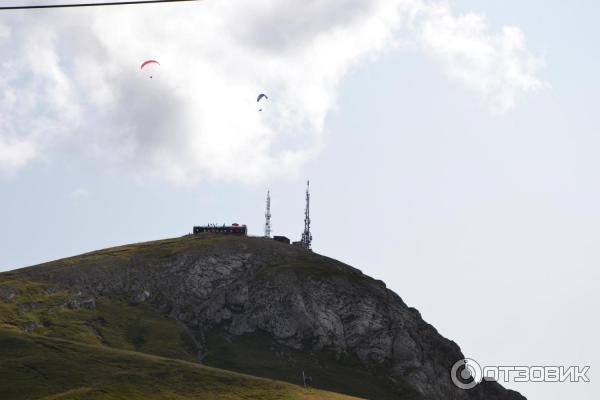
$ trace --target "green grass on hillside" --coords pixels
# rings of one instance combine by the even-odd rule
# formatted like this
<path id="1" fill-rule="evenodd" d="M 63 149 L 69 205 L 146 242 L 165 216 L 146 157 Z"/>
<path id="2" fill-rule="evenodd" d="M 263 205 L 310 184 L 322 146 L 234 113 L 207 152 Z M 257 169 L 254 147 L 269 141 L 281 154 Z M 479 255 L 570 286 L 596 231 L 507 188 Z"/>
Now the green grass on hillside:
<path id="1" fill-rule="evenodd" d="M 297 351 L 278 344 L 272 340 L 266 335 L 258 332 L 229 339 L 218 332 L 206 336 L 209 350 L 205 357 L 204 362 L 208 365 L 232 371 L 241 372 L 257 376 L 268 376 L 274 379 L 292 382 L 301 381 L 301 374 L 304 370 L 307 375 L 312 377 L 314 386 L 322 389 L 380 400 L 394 400 L 399 398 L 406 400 L 421 398 L 408 388 L 403 391 L 390 387 L 390 383 L 383 378 L 383 370 L 381 379 L 377 379 L 378 371 L 367 371 L 360 363 L 358 359 L 348 356 L 338 356 L 328 351 L 313 352 Z"/>
<path id="2" fill-rule="evenodd" d="M 247 239 L 247 237 L 207 233 L 199 235 L 188 235 L 176 238 L 144 242 L 114 247 L 90 252 L 22 269 L 19 271 L 49 271 L 62 268 L 76 266 L 80 264 L 91 264 L 96 262 L 109 263 L 117 263 L 129 260 L 133 256 L 142 255 L 151 259 L 158 260 L 164 258 L 168 258 L 179 253 L 189 250 L 213 246 L 220 243 L 233 242 Z"/>
<path id="3" fill-rule="evenodd" d="M 20 400 L 30 399 L 53 400 L 105 400 L 109 399 L 130 400 L 188 400 L 192 399 L 205 400 L 284 400 L 351 400 L 352 397 L 310 389 L 306 389 L 290 384 L 233 373 L 183 361 L 170 359 L 133 352 L 83 344 L 68 341 L 21 333 L 11 330 L 0 329 L 0 399 Z"/>
<path id="4" fill-rule="evenodd" d="M 69 301 L 78 296 L 66 290 L 55 290 L 47 283 L 0 275 L 0 286 L 18 289 L 20 293 L 9 302 L 0 300 L 0 328 L 10 329 L 22 332 L 34 325 L 33 333 L 50 337 L 59 338 L 95 345 L 101 345 L 192 361 L 196 360 L 196 349 L 193 341 L 185 331 L 177 323 L 145 304 L 131 305 L 124 299 L 116 297 L 96 297 L 96 307 L 92 309 L 68 307 Z"/>
<path id="5" fill-rule="evenodd" d="M 302 274 L 303 279 L 346 279 L 356 285 L 372 284 L 357 271 L 343 267 L 342 263 L 271 240 L 227 235 L 204 234 L 122 246 L 93 252 L 7 273 L 0 273 L 0 290 L 17 290 L 18 294 L 10 300 L 0 300 L 0 375 L 0 399 L 146 399 L 349 399 L 342 395 L 317 396 L 315 391 L 301 391 L 293 385 L 277 383 L 277 388 L 250 385 L 246 390 L 240 389 L 248 382 L 255 382 L 246 377 L 244 381 L 232 380 L 232 391 L 224 390 L 230 386 L 212 376 L 206 383 L 196 376 L 198 370 L 181 369 L 181 364 L 173 360 L 158 360 L 115 351 L 133 351 L 187 361 L 195 361 L 197 350 L 193 340 L 182 327 L 147 304 L 130 305 L 127 298 L 114 295 L 95 297 L 96 307 L 78 308 L 70 305 L 73 299 L 86 300 L 89 296 L 77 295 L 74 288 L 68 289 L 52 286 L 48 278 L 57 271 L 72 273 L 76 269 L 128 266 L 132 260 L 152 263 L 184 253 L 202 256 L 207 247 L 215 246 L 217 251 L 226 254 L 231 250 L 263 253 L 267 256 L 282 254 L 281 262 L 265 263 L 258 272 L 266 278 L 280 274 Z M 206 365 L 298 383 L 303 369 L 313 376 L 316 387 L 382 400 L 396 399 L 401 392 L 406 399 L 413 398 L 409 390 L 399 392 L 375 370 L 366 370 L 356 359 L 349 356 L 341 358 L 325 352 L 307 354 L 286 348 L 259 333 L 235 338 L 228 338 L 220 331 L 207 334 L 208 353 L 203 360 Z M 220 372 L 219 379 L 226 380 L 239 375 Z M 76 350 L 95 349 L 89 354 L 76 354 Z M 15 370 L 6 366 L 15 362 Z"/>

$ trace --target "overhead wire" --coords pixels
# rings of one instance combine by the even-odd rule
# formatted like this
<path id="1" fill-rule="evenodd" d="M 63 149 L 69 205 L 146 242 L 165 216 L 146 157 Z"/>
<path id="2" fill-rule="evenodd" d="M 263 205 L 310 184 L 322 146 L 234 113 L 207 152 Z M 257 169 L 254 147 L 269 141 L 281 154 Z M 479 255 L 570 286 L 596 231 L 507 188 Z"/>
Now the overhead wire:
<path id="1" fill-rule="evenodd" d="M 0 11 L 19 10 L 46 9 L 68 8 L 89 7 L 114 6 L 136 5 L 147 4 L 172 3 L 183 2 L 192 2 L 203 1 L 201 0 L 133 0 L 131 1 L 119 1 L 107 2 L 85 3 L 79 3 L 47 4 L 42 5 L 0 6 Z"/>

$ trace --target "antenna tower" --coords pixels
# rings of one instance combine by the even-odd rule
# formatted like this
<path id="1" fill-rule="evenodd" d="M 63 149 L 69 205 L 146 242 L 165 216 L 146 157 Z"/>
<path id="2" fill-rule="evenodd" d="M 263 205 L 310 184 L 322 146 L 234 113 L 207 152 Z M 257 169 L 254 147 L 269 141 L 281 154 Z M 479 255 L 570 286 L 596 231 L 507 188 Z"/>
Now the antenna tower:
<path id="1" fill-rule="evenodd" d="M 301 242 L 302 246 L 306 249 L 311 250 L 312 236 L 310 232 L 310 214 L 309 216 L 310 202 L 309 181 L 307 181 L 306 196 L 305 220 L 304 232 L 302 233 Z"/>
<path id="2" fill-rule="evenodd" d="M 268 191 L 267 194 L 266 202 L 265 221 L 265 230 L 264 237 L 266 238 L 270 238 L 271 236 L 271 221 L 270 200 L 270 191 Z"/>

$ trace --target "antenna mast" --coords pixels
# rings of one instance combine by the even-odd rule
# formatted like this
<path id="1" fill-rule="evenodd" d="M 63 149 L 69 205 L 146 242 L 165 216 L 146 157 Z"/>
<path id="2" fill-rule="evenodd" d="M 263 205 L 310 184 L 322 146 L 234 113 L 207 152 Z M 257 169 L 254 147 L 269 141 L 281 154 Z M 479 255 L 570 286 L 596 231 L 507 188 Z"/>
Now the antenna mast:
<path id="1" fill-rule="evenodd" d="M 304 231 L 301 238 L 301 245 L 306 249 L 311 250 L 312 236 L 310 232 L 310 217 L 309 212 L 310 202 L 309 181 L 307 181 L 306 196 L 305 220 Z"/>
<path id="2" fill-rule="evenodd" d="M 270 200 L 270 191 L 268 191 L 267 194 L 266 202 L 265 221 L 265 230 L 264 237 L 266 238 L 270 238 L 271 236 L 271 224 L 270 219 L 271 221 Z"/>

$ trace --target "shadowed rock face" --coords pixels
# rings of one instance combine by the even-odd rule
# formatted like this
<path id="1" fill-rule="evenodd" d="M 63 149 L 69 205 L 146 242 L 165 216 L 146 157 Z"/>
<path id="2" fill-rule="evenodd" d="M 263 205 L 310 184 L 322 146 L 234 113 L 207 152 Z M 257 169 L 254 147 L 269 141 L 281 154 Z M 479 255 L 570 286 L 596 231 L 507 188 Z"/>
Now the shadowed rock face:
<path id="1" fill-rule="evenodd" d="M 306 368 L 312 373 L 315 386 L 375 399 L 525 399 L 518 393 L 506 390 L 496 383 L 483 383 L 468 392 L 453 386 L 449 372 L 452 365 L 464 357 L 457 345 L 439 335 L 435 328 L 423 321 L 417 310 L 406 306 L 400 297 L 385 287 L 384 283 L 363 275 L 359 270 L 325 257 L 270 240 L 204 234 L 197 236 L 111 249 L 19 270 L 20 274 L 47 279 L 59 285 L 69 286 L 90 296 L 127 295 L 132 304 L 149 303 L 183 324 L 194 337 L 198 347 L 198 360 L 208 364 L 279 379 L 297 381 L 294 374 Z"/>

